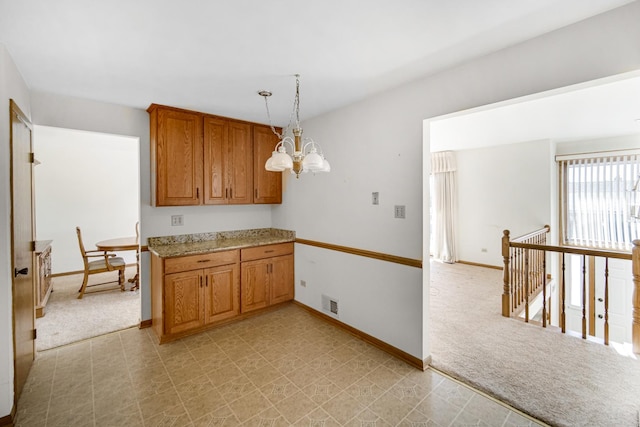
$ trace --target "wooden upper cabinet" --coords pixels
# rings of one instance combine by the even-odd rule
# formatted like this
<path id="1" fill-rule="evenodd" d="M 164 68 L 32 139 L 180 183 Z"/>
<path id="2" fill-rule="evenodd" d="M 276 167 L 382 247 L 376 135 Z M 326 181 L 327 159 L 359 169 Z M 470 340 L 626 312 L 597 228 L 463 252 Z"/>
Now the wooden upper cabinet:
<path id="1" fill-rule="evenodd" d="M 229 203 L 234 204 L 249 204 L 253 202 L 253 149 L 251 129 L 251 125 L 246 123 L 231 121 L 229 127 L 228 149 L 227 153 L 228 167 L 228 180 L 230 192 L 229 197 Z"/>
<path id="2" fill-rule="evenodd" d="M 204 147 L 205 193 L 204 204 L 227 204 L 228 192 L 226 174 L 225 154 L 228 136 L 228 121 L 218 118 L 206 116 L 204 119 Z"/>
<path id="3" fill-rule="evenodd" d="M 251 125 L 246 123 L 213 116 L 204 116 L 204 146 L 205 204 L 251 204 L 253 200 L 253 171 L 252 167 L 253 151 L 251 136 Z"/>
<path id="4" fill-rule="evenodd" d="M 164 206 L 267 203 L 273 204 L 282 203 L 282 173 L 265 171 L 264 165 L 279 140 L 268 126 L 185 110 L 153 104 L 148 109 L 150 120 L 152 183 L 156 206 Z"/>
<path id="5" fill-rule="evenodd" d="M 155 205 L 160 206 L 199 205 L 202 200 L 203 174 L 202 163 L 203 159 L 202 140 L 202 115 L 194 112 L 152 105 L 149 109 L 151 129 L 150 130 L 152 159 L 152 167 L 155 172 Z"/>
<path id="6" fill-rule="evenodd" d="M 270 172 L 265 169 L 265 163 L 272 154 L 276 145 L 279 141 L 278 137 L 274 134 L 269 126 L 253 125 L 253 147 L 254 151 L 253 164 L 254 194 L 254 203 L 259 204 L 278 204 L 282 203 L 282 172 Z"/>

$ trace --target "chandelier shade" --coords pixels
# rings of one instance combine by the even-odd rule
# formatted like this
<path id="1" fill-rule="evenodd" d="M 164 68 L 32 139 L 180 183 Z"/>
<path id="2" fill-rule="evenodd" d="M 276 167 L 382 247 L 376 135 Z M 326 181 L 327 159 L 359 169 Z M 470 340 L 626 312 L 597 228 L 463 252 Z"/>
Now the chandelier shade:
<path id="1" fill-rule="evenodd" d="M 289 123 L 281 134 L 277 132 L 271 121 L 270 113 L 268 103 L 268 98 L 273 94 L 269 91 L 264 90 L 257 92 L 260 96 L 264 97 L 267 114 L 272 132 L 281 140 L 277 143 L 271 156 L 265 163 L 265 169 L 268 171 L 278 172 L 289 170 L 299 178 L 300 173 L 313 172 L 329 172 L 331 168 L 328 161 L 324 157 L 320 145 L 310 138 L 302 138 L 303 131 L 300 125 L 299 112 L 299 75 L 296 73 L 296 89 L 294 101 Z M 295 123 L 291 122 L 295 116 Z"/>

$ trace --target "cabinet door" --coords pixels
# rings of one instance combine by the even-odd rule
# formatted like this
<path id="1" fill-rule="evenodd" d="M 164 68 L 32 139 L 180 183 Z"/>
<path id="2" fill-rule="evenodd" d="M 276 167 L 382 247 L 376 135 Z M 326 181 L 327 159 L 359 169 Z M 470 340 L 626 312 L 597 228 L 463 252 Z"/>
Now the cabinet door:
<path id="1" fill-rule="evenodd" d="M 202 146 L 202 118 L 200 114 L 163 108 L 159 108 L 157 112 L 157 120 L 153 120 L 156 126 L 155 132 L 156 146 L 156 202 L 157 206 L 197 205 L 201 204 L 203 151 Z"/>
<path id="2" fill-rule="evenodd" d="M 204 322 L 206 324 L 234 317 L 240 313 L 240 294 L 239 283 L 238 264 L 232 264 L 212 268 L 204 270 L 205 280 L 205 315 Z"/>
<path id="3" fill-rule="evenodd" d="M 229 124 L 228 149 L 227 154 L 228 162 L 227 175 L 228 179 L 229 195 L 228 203 L 233 204 L 251 204 L 253 201 L 253 148 L 251 136 L 251 125 L 244 123 L 231 121 Z"/>
<path id="4" fill-rule="evenodd" d="M 228 121 L 223 119 L 213 117 L 205 116 L 204 123 L 204 204 L 227 204 L 229 189 L 227 183 L 227 169 L 225 161 L 227 156 Z"/>
<path id="5" fill-rule="evenodd" d="M 164 310 L 165 334 L 171 334 L 181 332 L 195 328 L 203 324 L 204 291 L 202 270 L 184 272 L 165 275 L 164 288 L 165 286 Z"/>
<path id="6" fill-rule="evenodd" d="M 273 133 L 270 127 L 254 125 L 253 130 L 254 156 L 254 203 L 259 204 L 277 204 L 282 203 L 282 172 L 270 172 L 265 169 L 265 164 L 267 160 L 271 156 L 278 141 L 278 137 Z"/>
<path id="7" fill-rule="evenodd" d="M 243 262 L 241 268 L 242 279 L 241 280 L 241 312 L 244 313 L 265 307 L 269 305 L 269 274 L 270 264 L 268 259 L 262 260 Z"/>
<path id="8" fill-rule="evenodd" d="M 287 255 L 270 259 L 271 264 L 270 291 L 270 303 L 274 304 L 294 299 L 294 259 L 293 255 Z"/>

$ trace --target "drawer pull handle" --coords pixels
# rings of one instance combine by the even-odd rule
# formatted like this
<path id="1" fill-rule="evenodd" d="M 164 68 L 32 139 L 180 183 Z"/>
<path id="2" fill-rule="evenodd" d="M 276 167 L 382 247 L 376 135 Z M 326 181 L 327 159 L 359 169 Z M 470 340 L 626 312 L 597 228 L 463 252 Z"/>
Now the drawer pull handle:
<path id="1" fill-rule="evenodd" d="M 197 261 L 199 263 L 211 262 L 210 261 L 212 260 L 208 259 L 202 259 Z"/>
<path id="2" fill-rule="evenodd" d="M 270 253 L 274 252 L 274 250 L 265 250 L 264 253 Z"/>

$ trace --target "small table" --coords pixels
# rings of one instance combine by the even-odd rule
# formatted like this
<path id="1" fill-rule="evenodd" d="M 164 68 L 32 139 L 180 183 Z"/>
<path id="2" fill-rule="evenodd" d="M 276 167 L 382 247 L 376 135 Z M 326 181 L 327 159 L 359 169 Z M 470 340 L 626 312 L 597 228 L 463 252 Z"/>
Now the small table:
<path id="1" fill-rule="evenodd" d="M 105 240 L 95 243 L 96 249 L 110 252 L 135 250 L 138 258 L 139 250 L 139 242 L 137 236 L 131 236 L 127 237 L 122 237 Z M 139 259 L 137 259 L 135 276 L 128 281 L 134 284 L 131 289 L 133 291 L 139 288 Z"/>

